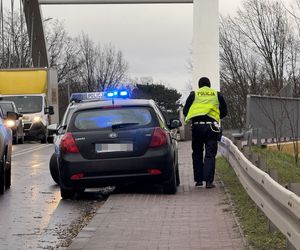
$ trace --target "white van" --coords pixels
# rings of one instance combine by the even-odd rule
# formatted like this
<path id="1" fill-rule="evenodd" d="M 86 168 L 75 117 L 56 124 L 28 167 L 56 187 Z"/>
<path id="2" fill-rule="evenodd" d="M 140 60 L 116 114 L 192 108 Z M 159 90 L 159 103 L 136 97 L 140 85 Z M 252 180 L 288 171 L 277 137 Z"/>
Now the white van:
<path id="1" fill-rule="evenodd" d="M 46 94 L 27 94 L 25 95 L 4 95 L 0 96 L 1 100 L 13 101 L 17 108 L 19 113 L 23 114 L 23 121 L 24 127 L 23 127 L 25 139 L 34 140 L 39 140 L 43 143 L 47 143 L 49 135 L 48 134 L 47 126 L 51 124 L 51 119 L 50 115 L 54 114 L 54 110 L 53 106 L 48 106 Z"/>

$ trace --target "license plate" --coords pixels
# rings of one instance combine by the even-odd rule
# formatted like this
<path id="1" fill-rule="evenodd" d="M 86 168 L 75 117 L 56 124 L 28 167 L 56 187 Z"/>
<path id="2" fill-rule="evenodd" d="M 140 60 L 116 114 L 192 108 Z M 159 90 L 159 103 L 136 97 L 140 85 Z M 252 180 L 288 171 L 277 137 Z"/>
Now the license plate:
<path id="1" fill-rule="evenodd" d="M 133 144 L 131 143 L 122 143 L 118 144 L 114 143 L 116 144 L 96 144 L 95 147 L 97 153 L 101 153 L 116 152 L 128 152 L 133 151 Z"/>

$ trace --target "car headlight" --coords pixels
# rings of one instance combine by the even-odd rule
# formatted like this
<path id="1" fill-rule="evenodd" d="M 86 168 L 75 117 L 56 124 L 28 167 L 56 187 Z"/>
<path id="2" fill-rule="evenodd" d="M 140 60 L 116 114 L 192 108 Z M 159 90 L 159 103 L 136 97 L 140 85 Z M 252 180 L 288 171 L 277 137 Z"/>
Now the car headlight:
<path id="1" fill-rule="evenodd" d="M 39 116 L 35 116 L 34 118 L 33 116 L 32 122 L 35 123 L 39 122 L 43 119 Z"/>
<path id="2" fill-rule="evenodd" d="M 7 120 L 5 123 L 6 127 L 7 127 L 11 128 L 15 126 L 16 122 L 13 120 Z"/>

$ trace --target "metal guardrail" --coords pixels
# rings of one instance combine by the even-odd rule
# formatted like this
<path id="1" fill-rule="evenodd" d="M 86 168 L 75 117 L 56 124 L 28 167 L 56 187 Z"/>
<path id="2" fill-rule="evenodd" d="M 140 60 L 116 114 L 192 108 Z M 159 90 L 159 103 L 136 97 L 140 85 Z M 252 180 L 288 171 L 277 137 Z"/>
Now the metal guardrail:
<path id="1" fill-rule="evenodd" d="M 250 197 L 260 208 L 272 223 L 285 235 L 287 239 L 296 249 L 300 249 L 300 197 L 285 188 L 272 179 L 268 174 L 258 168 L 249 161 L 238 148 L 234 145 L 232 141 L 225 137 L 223 137 L 219 145 L 219 150 L 233 168 L 241 183 Z"/>

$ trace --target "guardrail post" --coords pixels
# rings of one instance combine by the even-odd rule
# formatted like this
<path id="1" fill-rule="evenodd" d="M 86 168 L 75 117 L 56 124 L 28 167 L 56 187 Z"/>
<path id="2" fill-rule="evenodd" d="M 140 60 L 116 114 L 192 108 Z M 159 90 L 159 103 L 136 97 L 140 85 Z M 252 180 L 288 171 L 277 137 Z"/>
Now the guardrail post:
<path id="1" fill-rule="evenodd" d="M 263 171 L 267 173 L 268 173 L 268 168 L 266 160 L 264 159 L 260 156 L 258 158 L 258 163 L 257 167 L 261 169 Z"/>
<path id="2" fill-rule="evenodd" d="M 292 245 L 288 239 L 286 241 L 286 250 L 297 250 L 297 248 Z"/>
<path id="3" fill-rule="evenodd" d="M 257 146 L 260 147 L 261 147 L 261 143 L 262 137 L 261 139 L 262 130 L 263 129 L 259 128 L 257 130 Z"/>
<path id="4" fill-rule="evenodd" d="M 278 178 L 279 180 L 278 175 L 278 171 L 275 169 L 269 169 L 268 172 L 271 178 L 277 182 L 278 182 Z"/>
<path id="5" fill-rule="evenodd" d="M 269 174 L 271 178 L 277 182 L 278 182 L 278 171 L 275 169 L 268 169 L 268 174 Z M 274 232 L 278 231 L 277 227 L 268 219 L 268 228 L 269 232 L 273 233 Z"/>
<path id="6" fill-rule="evenodd" d="M 274 233 L 274 232 L 278 231 L 277 227 L 268 219 L 268 230 L 270 233 Z"/>
<path id="7" fill-rule="evenodd" d="M 299 196 L 300 196 L 300 183 L 290 183 L 287 185 L 287 189 L 291 191 Z"/>
<path id="8" fill-rule="evenodd" d="M 242 148 L 242 141 L 244 137 L 244 133 L 234 133 L 236 134 L 232 134 L 233 140 L 233 142 L 238 148 L 240 151 Z"/>
<path id="9" fill-rule="evenodd" d="M 251 152 L 250 155 L 249 160 L 255 165 L 257 165 L 259 160 L 259 158 L 258 154 Z"/>
<path id="10" fill-rule="evenodd" d="M 251 151 L 249 146 L 244 146 L 243 149 L 243 153 L 247 159 L 249 159 L 251 155 Z"/>

